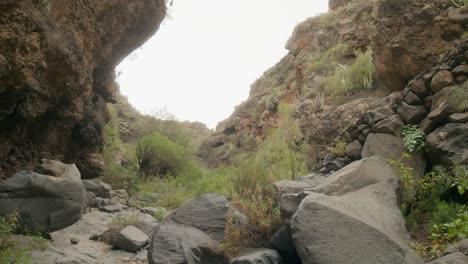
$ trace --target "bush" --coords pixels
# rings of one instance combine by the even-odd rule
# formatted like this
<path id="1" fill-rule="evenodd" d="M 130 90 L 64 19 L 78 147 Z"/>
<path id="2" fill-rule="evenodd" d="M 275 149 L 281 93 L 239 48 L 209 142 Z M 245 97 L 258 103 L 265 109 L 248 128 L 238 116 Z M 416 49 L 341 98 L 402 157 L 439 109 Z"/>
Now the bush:
<path id="1" fill-rule="evenodd" d="M 461 8 L 468 8 L 468 0 L 452 0 L 452 2 L 456 7 Z"/>
<path id="2" fill-rule="evenodd" d="M 348 145 L 348 143 L 344 141 L 338 141 L 335 146 L 336 147 L 330 148 L 330 152 L 336 155 L 336 156 L 343 157 L 346 155 L 346 149 Z"/>
<path id="3" fill-rule="evenodd" d="M 39 236 L 32 235 L 28 237 L 20 238 L 15 238 L 11 236 L 19 224 L 19 213 L 14 213 L 5 217 L 0 217 L 0 263 L 22 263 L 26 264 L 31 262 L 31 257 L 28 251 L 33 250 L 44 250 L 47 248 L 48 244 L 47 240 Z"/>
<path id="4" fill-rule="evenodd" d="M 342 94 L 372 89 L 376 74 L 376 72 L 372 57 L 372 52 L 370 49 L 365 52 L 355 51 L 356 59 L 349 65 L 338 65 L 333 74 L 329 76 L 325 82 L 325 89 L 331 94 Z"/>
<path id="5" fill-rule="evenodd" d="M 415 152 L 419 152 L 423 150 L 424 150 L 425 146 L 426 135 L 425 134 L 417 125 L 407 125 L 403 127 L 402 133 L 404 145 L 405 147 L 410 153 Z"/>
<path id="6" fill-rule="evenodd" d="M 189 158 L 184 148 L 161 134 L 157 132 L 149 136 L 146 136 L 139 140 L 136 149 L 137 161 L 139 166 L 139 170 L 145 177 L 156 176 L 175 175 L 181 171 L 185 163 L 189 162 Z"/>
<path id="7" fill-rule="evenodd" d="M 238 209 L 246 216 L 248 223 L 243 223 L 238 221 L 234 221 L 232 210 L 228 217 L 225 228 L 225 236 L 223 241 L 217 250 L 228 257 L 234 256 L 242 250 L 246 248 L 254 248 L 259 246 L 270 240 L 281 225 L 280 212 L 274 201 L 273 196 L 269 195 L 265 195 L 261 189 L 257 188 L 258 189 L 247 198 L 242 198 L 235 196 L 232 202 L 233 206 Z"/>

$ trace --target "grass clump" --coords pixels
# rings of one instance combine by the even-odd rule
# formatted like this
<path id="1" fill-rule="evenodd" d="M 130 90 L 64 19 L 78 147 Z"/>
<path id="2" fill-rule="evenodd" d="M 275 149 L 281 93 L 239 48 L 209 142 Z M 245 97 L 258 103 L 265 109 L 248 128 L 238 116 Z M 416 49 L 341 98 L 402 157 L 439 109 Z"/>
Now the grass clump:
<path id="1" fill-rule="evenodd" d="M 325 82 L 325 90 L 329 93 L 335 95 L 340 94 L 344 94 L 366 90 L 369 90 L 373 88 L 373 84 L 376 78 L 376 72 L 372 57 L 372 52 L 370 49 L 365 52 L 357 51 L 355 52 L 356 58 L 350 65 L 340 64 L 336 67 L 334 72 L 329 76 Z"/>
<path id="2" fill-rule="evenodd" d="M 31 254 L 27 251 L 36 250 L 45 250 L 48 246 L 47 240 L 39 236 L 31 235 L 22 237 L 13 235 L 18 226 L 20 221 L 18 213 L 14 213 L 4 217 L 0 217 L 0 263 L 25 263 L 23 264 L 31 263 Z"/>
<path id="3" fill-rule="evenodd" d="M 237 221 L 232 217 L 236 215 L 231 211 L 226 222 L 224 239 L 217 250 L 218 251 L 228 257 L 232 257 L 238 254 L 242 249 L 249 248 L 255 248 L 270 240 L 281 225 L 280 213 L 279 209 L 275 204 L 273 197 L 270 193 L 265 193 L 265 190 L 257 186 L 257 189 L 246 196 L 234 196 L 232 204 L 236 208 L 246 216 L 247 222 Z"/>
<path id="4" fill-rule="evenodd" d="M 330 148 L 330 152 L 334 154 L 339 157 L 344 157 L 346 154 L 346 149 L 348 145 L 348 143 L 344 141 L 340 140 L 341 141 L 338 141 L 334 147 Z"/>

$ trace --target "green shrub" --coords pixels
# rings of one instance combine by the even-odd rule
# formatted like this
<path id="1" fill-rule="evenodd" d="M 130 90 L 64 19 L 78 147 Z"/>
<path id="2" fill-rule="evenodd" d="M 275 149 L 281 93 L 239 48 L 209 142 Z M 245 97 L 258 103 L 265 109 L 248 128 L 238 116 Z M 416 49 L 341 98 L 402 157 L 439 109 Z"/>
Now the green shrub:
<path id="1" fill-rule="evenodd" d="M 414 201 L 415 194 L 416 190 L 415 187 L 416 181 L 414 176 L 412 172 L 413 169 L 410 167 L 405 165 L 404 161 L 411 158 L 411 154 L 404 153 L 401 157 L 401 159 L 395 160 L 388 159 L 387 161 L 391 166 L 394 171 L 399 177 L 401 185 L 401 208 L 404 213 L 408 211 L 410 206 Z"/>
<path id="2" fill-rule="evenodd" d="M 264 166 L 263 163 L 255 159 L 251 158 L 241 162 L 237 163 L 236 166 L 233 170 L 230 179 L 234 193 L 238 195 L 242 198 L 250 197 L 252 195 L 259 189 L 264 190 L 270 190 L 273 180 Z"/>
<path id="3" fill-rule="evenodd" d="M 425 149 L 425 142 L 426 136 L 424 132 L 416 125 L 407 125 L 403 127 L 402 133 L 404 145 L 405 147 L 410 153 L 415 152 L 419 152 Z"/>
<path id="4" fill-rule="evenodd" d="M 0 217 L 0 263 L 22 263 L 26 264 L 31 262 L 31 257 L 28 251 L 35 250 L 45 250 L 48 246 L 48 241 L 40 236 L 36 236 L 32 235 L 25 237 L 13 237 L 12 235 L 19 223 L 19 213 L 14 213 L 5 217 Z"/>
<path id="5" fill-rule="evenodd" d="M 253 248 L 257 247 L 264 241 L 269 241 L 271 238 L 281 226 L 280 212 L 271 194 L 266 194 L 259 188 L 248 197 L 242 198 L 234 196 L 232 203 L 234 207 L 244 214 L 248 222 L 236 221 L 232 210 L 228 216 L 225 226 L 225 234 L 224 239 L 220 245 L 216 250 L 228 257 L 234 256 L 246 248 Z"/>
<path id="6" fill-rule="evenodd" d="M 146 177 L 153 176 L 177 175 L 182 169 L 185 162 L 188 162 L 189 158 L 184 148 L 161 134 L 156 132 L 151 135 L 143 137 L 137 144 L 136 150 L 137 160 L 140 172 Z"/>
<path id="7" fill-rule="evenodd" d="M 449 101 L 450 105 L 454 107 L 454 109 L 458 112 L 463 112 L 468 110 L 468 99 L 467 101 L 468 95 L 468 82 L 464 82 L 464 83 L 458 86 L 457 86 L 450 92 L 449 97 Z"/>
<path id="8" fill-rule="evenodd" d="M 334 147 L 330 148 L 330 152 L 336 155 L 336 156 L 343 157 L 346 155 L 346 149 L 348 145 L 348 143 L 344 141 L 338 141 Z"/>
<path id="9" fill-rule="evenodd" d="M 337 65 L 333 74 L 329 76 L 325 82 L 325 89 L 331 94 L 343 94 L 353 92 L 359 92 L 359 91 L 372 89 L 376 74 L 376 72 L 372 57 L 372 52 L 370 49 L 365 52 L 355 51 L 356 59 L 349 65 Z"/>

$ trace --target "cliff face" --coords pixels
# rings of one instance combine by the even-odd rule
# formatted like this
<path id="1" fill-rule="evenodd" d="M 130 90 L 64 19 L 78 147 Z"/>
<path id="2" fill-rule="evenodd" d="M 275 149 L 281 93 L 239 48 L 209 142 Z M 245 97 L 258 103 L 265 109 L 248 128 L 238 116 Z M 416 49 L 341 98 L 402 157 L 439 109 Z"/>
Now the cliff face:
<path id="1" fill-rule="evenodd" d="M 19 168 L 24 169 L 34 166 L 38 158 L 45 156 L 62 158 L 67 162 L 74 162 L 82 155 L 99 149 L 103 144 L 102 129 L 109 118 L 106 102 L 115 102 L 115 66 L 156 32 L 165 16 L 166 8 L 164 0 L 80 0 L 76 1 L 58 0 L 5 0 L 0 2 L 1 13 L 0 22 L 0 177 L 8 175 Z"/>
<path id="2" fill-rule="evenodd" d="M 274 129 L 282 123 L 277 110 L 281 104 L 292 104 L 296 110 L 294 117 L 299 123 L 304 136 L 298 143 L 303 144 L 327 146 L 360 116 L 368 110 L 385 103 L 378 99 L 394 90 L 402 90 L 409 79 L 433 65 L 443 53 L 452 48 L 465 32 L 467 22 L 466 9 L 455 8 L 450 0 L 431 3 L 421 0 L 411 1 L 389 0 L 370 1 L 356 0 L 329 0 L 330 12 L 308 19 L 297 26 L 285 47 L 290 51 L 278 64 L 268 70 L 252 85 L 249 98 L 236 108 L 235 112 L 229 118 L 218 125 L 215 133 L 201 145 L 200 155 L 208 165 L 214 166 L 224 163 L 229 163 L 236 152 L 250 152 L 256 149 L 265 138 L 269 130 Z M 329 80 L 342 68 L 351 68 L 358 60 L 359 54 L 366 51 L 372 52 L 370 63 L 375 72 L 369 80 L 368 88 L 360 91 L 350 91 L 337 96 L 329 87 Z"/>

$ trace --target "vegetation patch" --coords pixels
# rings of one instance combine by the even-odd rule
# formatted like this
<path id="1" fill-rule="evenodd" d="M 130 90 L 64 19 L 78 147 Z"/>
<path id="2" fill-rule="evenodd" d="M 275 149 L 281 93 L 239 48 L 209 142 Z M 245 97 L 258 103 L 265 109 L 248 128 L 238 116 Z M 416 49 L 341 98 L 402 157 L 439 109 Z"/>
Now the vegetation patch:
<path id="1" fill-rule="evenodd" d="M 336 67 L 334 72 L 329 76 L 325 82 L 325 90 L 329 93 L 333 95 L 345 94 L 355 92 L 363 91 L 372 89 L 376 76 L 376 72 L 372 57 L 372 50 L 369 49 L 365 52 L 357 51 L 355 52 L 356 58 L 351 64 L 340 64 Z"/>
<path id="2" fill-rule="evenodd" d="M 410 153 L 423 151 L 425 148 L 425 144 L 426 136 L 424 132 L 416 125 L 407 125 L 403 127 L 402 134 L 404 145 L 405 147 Z"/>

